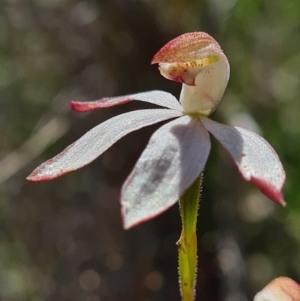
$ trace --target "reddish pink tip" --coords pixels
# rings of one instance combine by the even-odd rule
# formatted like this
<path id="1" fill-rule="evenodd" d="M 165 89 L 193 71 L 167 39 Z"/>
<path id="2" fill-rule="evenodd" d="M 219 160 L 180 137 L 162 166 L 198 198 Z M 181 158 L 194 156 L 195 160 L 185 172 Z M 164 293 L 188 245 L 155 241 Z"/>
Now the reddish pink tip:
<path id="1" fill-rule="evenodd" d="M 49 165 L 53 162 L 55 157 L 45 162 L 36 168 L 26 179 L 29 181 L 34 182 L 49 181 L 59 177 L 69 172 L 70 171 L 64 171 L 63 169 L 59 170 L 59 169 L 51 171 L 45 171 Z"/>
<path id="2" fill-rule="evenodd" d="M 255 296 L 254 301 L 300 301 L 300 286 L 298 283 L 291 279 L 287 277 L 279 277 L 270 282 L 266 287 Z"/>
<path id="3" fill-rule="evenodd" d="M 278 190 L 268 182 L 258 178 L 252 177 L 251 176 L 251 180 L 262 192 L 264 194 L 269 198 L 278 204 L 284 207 L 286 206 L 286 202 L 284 200 L 282 192 L 279 190 Z"/>
<path id="4" fill-rule="evenodd" d="M 42 175 L 44 176 L 38 175 L 34 175 L 34 173 L 33 173 L 27 177 L 26 180 L 33 182 L 49 181 L 53 179 L 53 177 L 49 175 Z"/>
<path id="5" fill-rule="evenodd" d="M 94 101 L 83 102 L 77 101 L 71 101 L 70 105 L 72 110 L 79 112 L 90 112 L 99 109 L 111 107 L 128 103 L 129 102 L 133 101 L 133 99 L 132 98 L 124 97 L 114 97 L 110 98 L 104 98 Z"/>
<path id="6" fill-rule="evenodd" d="M 92 111 L 94 108 L 91 106 L 86 106 L 88 105 L 82 102 L 76 101 L 71 101 L 70 106 L 73 111 L 82 112 Z"/>

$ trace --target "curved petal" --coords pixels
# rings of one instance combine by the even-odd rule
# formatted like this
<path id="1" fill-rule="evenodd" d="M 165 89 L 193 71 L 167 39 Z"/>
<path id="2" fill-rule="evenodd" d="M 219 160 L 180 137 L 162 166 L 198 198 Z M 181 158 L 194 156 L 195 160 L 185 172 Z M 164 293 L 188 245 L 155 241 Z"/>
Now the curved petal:
<path id="1" fill-rule="evenodd" d="M 254 296 L 254 301 L 300 301 L 300 284 L 299 284 L 293 280 L 287 277 L 279 277 L 270 282 L 270 283 Z"/>
<path id="2" fill-rule="evenodd" d="M 211 132 L 229 153 L 245 180 L 253 182 L 266 196 L 281 205 L 286 205 L 281 191 L 285 180 L 285 172 L 278 156 L 272 147 L 268 143 L 267 141 L 255 133 L 245 129 L 237 127 L 223 125 L 206 118 L 202 118 L 201 120 L 209 132 Z"/>
<path id="3" fill-rule="evenodd" d="M 154 91 L 150 91 L 134 94 L 123 96 L 113 97 L 107 98 L 103 98 L 99 100 L 86 102 L 72 101 L 71 104 L 71 108 L 75 111 L 82 112 L 86 112 L 95 110 L 124 104 L 130 102 L 134 100 L 147 102 L 164 107 L 176 110 L 182 111 L 182 107 L 176 98 L 171 94 L 163 91 L 155 90 Z"/>
<path id="4" fill-rule="evenodd" d="M 129 112 L 112 118 L 101 124 L 93 128 L 78 140 L 65 149 L 65 150 L 53 158 L 47 161 L 34 170 L 30 176 L 26 178 L 31 181 L 37 181 L 50 180 L 57 177 L 80 168 L 86 165 L 94 160 L 121 138 L 130 133 L 143 127 L 182 115 L 182 113 L 178 111 L 166 109 L 148 109 Z"/>
<path id="5" fill-rule="evenodd" d="M 139 159 L 136 165 L 124 184 L 122 189 L 121 202 L 124 228 L 129 228 L 154 217 L 163 212 L 175 203 L 184 192 L 193 182 L 197 178 L 204 168 L 210 149 L 210 140 L 209 135 L 200 121 L 187 116 L 185 116 L 170 122 L 158 129 L 152 136 L 146 148 Z"/>

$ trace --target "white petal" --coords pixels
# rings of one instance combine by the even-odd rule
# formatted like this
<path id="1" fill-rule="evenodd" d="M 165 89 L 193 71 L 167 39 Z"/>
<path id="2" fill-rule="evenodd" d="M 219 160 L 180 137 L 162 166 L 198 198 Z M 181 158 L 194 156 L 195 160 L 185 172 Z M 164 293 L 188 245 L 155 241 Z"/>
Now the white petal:
<path id="1" fill-rule="evenodd" d="M 230 154 L 245 180 L 251 181 L 268 197 L 281 205 L 285 204 L 281 191 L 285 180 L 285 172 L 278 156 L 272 147 L 268 143 L 267 141 L 255 133 L 245 129 L 237 127 L 223 125 L 206 118 L 202 118 L 201 120 L 209 132 L 211 132 L 216 138 Z"/>
<path id="2" fill-rule="evenodd" d="M 204 168 L 210 149 L 210 141 L 208 133 L 198 119 L 194 119 L 188 116 L 184 116 L 164 125 L 153 134 L 146 148 L 139 159 L 136 165 L 123 186 L 121 198 L 122 211 L 124 222 L 124 228 L 127 229 L 135 225 L 150 219 L 163 212 L 176 202 L 183 193 L 193 182 L 197 178 Z"/>
<path id="3" fill-rule="evenodd" d="M 299 284 L 293 280 L 287 277 L 280 277 L 278 278 L 277 278 L 272 281 L 258 293 L 254 296 L 254 301 L 300 301 L 300 284 Z"/>
<path id="4" fill-rule="evenodd" d="M 65 149 L 65 150 L 53 158 L 44 163 L 32 172 L 32 174 L 26 179 L 33 181 L 51 180 L 64 174 L 82 167 L 94 160 L 121 138 L 129 133 L 149 125 L 172 118 L 181 116 L 183 114 L 178 111 L 166 109 L 148 109 L 129 112 L 112 118 L 101 124 L 93 128 L 78 140 Z"/>
<path id="5" fill-rule="evenodd" d="M 181 111 L 183 110 L 180 104 L 176 98 L 171 94 L 163 91 L 156 90 L 150 91 L 134 94 L 122 96 L 114 97 L 110 97 L 104 98 L 94 101 L 85 102 L 73 101 L 71 103 L 71 108 L 76 111 L 81 112 L 86 112 L 95 110 L 124 104 L 135 100 L 142 101 L 168 108 Z"/>

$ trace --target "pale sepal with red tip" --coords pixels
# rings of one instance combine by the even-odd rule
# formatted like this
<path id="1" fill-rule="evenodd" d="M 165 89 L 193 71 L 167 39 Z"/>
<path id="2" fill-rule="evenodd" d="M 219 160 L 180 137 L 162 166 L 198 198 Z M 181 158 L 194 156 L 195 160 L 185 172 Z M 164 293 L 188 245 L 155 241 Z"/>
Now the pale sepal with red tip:
<path id="1" fill-rule="evenodd" d="M 166 210 L 178 201 L 180 196 L 186 191 L 204 169 L 210 150 L 210 139 L 208 133 L 200 121 L 189 116 L 184 116 L 168 123 L 161 127 L 153 134 L 147 146 L 123 186 L 121 196 L 121 202 L 124 228 L 127 229 L 153 218 Z"/>
<path id="2" fill-rule="evenodd" d="M 221 144 L 229 153 L 234 162 L 237 166 L 241 174 L 246 181 L 250 181 L 256 185 L 265 195 L 277 203 L 283 206 L 286 204 L 283 198 L 282 189 L 286 177 L 284 169 L 278 156 L 274 150 L 267 141 L 255 133 L 251 131 L 238 127 L 220 124 L 207 118 L 201 118 L 202 121 L 206 128 Z"/>
<path id="3" fill-rule="evenodd" d="M 67 173 L 78 169 L 88 164 L 94 160 L 116 142 L 129 133 L 139 129 L 162 121 L 177 117 L 182 116 L 182 112 L 178 111 L 166 109 L 147 109 L 145 110 L 132 111 L 112 118 L 100 124 L 89 131 L 79 139 L 53 158 L 47 161 L 35 169 L 27 178 L 27 180 L 34 181 L 42 181 L 54 179 Z"/>
<path id="4" fill-rule="evenodd" d="M 72 101 L 71 106 L 72 110 L 79 112 L 88 112 L 93 111 L 99 109 L 111 107 L 125 104 L 134 101 L 139 101 L 151 103 L 157 105 L 168 108 L 181 111 L 182 107 L 176 98 L 171 94 L 167 92 L 156 90 L 150 91 L 139 93 L 122 96 L 112 97 L 108 97 L 104 98 L 94 101 L 80 102 L 82 101 Z"/>

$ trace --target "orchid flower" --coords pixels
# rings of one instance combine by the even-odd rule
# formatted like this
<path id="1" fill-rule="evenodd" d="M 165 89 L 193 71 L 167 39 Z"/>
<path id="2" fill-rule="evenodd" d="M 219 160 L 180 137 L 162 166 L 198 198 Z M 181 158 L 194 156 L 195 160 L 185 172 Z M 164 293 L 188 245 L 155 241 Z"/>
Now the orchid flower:
<path id="1" fill-rule="evenodd" d="M 255 301 L 300 301 L 300 284 L 299 284 L 293 280 L 287 277 L 279 277 L 270 282 L 264 289 L 255 295 L 254 300 Z"/>
<path id="2" fill-rule="evenodd" d="M 74 111 L 85 112 L 120 105 L 135 100 L 147 102 L 163 107 L 159 109 L 150 109 L 134 111 L 117 116 L 95 127 L 59 154 L 36 168 L 27 179 L 31 181 L 50 180 L 89 164 L 120 139 L 126 135 L 141 128 L 166 120 L 172 120 L 161 127 L 152 135 L 148 144 L 122 187 L 121 196 L 121 206 L 124 228 L 127 229 L 152 218 L 163 212 L 180 200 L 180 209 L 183 227 L 178 243 L 179 253 L 179 270 L 182 301 L 193 301 L 195 296 L 195 278 L 197 262 L 197 248 L 196 225 L 201 181 L 201 177 L 211 148 L 209 132 L 216 138 L 230 155 L 244 179 L 252 182 L 269 198 L 281 205 L 286 205 L 281 191 L 285 180 L 285 172 L 275 151 L 264 139 L 249 130 L 220 124 L 208 118 L 218 105 L 225 91 L 229 78 L 229 63 L 219 44 L 208 34 L 201 32 L 195 32 L 182 35 L 169 42 L 154 57 L 151 63 L 158 63 L 161 74 L 168 79 L 182 83 L 182 89 L 179 101 L 172 95 L 163 91 L 151 91 L 119 97 L 105 98 L 90 102 L 72 101 L 71 106 Z"/>
<path id="3" fill-rule="evenodd" d="M 168 43 L 154 56 L 152 63 L 158 63 L 161 74 L 168 79 L 182 83 L 182 89 L 179 101 L 172 95 L 163 91 L 151 91 L 124 96 L 100 99 L 96 101 L 86 102 L 73 101 L 71 105 L 72 109 L 79 112 L 86 112 L 124 104 L 135 100 L 147 102 L 163 107 L 159 109 L 148 109 L 129 112 L 115 117 L 95 127 L 59 154 L 36 168 L 27 179 L 31 181 L 39 181 L 50 180 L 89 164 L 125 135 L 144 127 L 166 120 L 172 120 L 159 128 L 152 136 L 149 142 L 132 171 L 123 185 L 121 193 L 121 203 L 124 227 L 127 229 L 152 218 L 160 214 L 176 203 L 182 195 L 201 174 L 205 166 L 211 147 L 209 132 L 215 137 L 229 154 L 244 179 L 252 182 L 269 198 L 281 205 L 285 205 L 281 190 L 285 180 L 285 173 L 281 163 L 275 151 L 263 138 L 248 130 L 239 127 L 223 125 L 207 118 L 215 110 L 223 95 L 229 78 L 229 63 L 219 44 L 208 33 L 194 32 L 181 35 Z"/>

